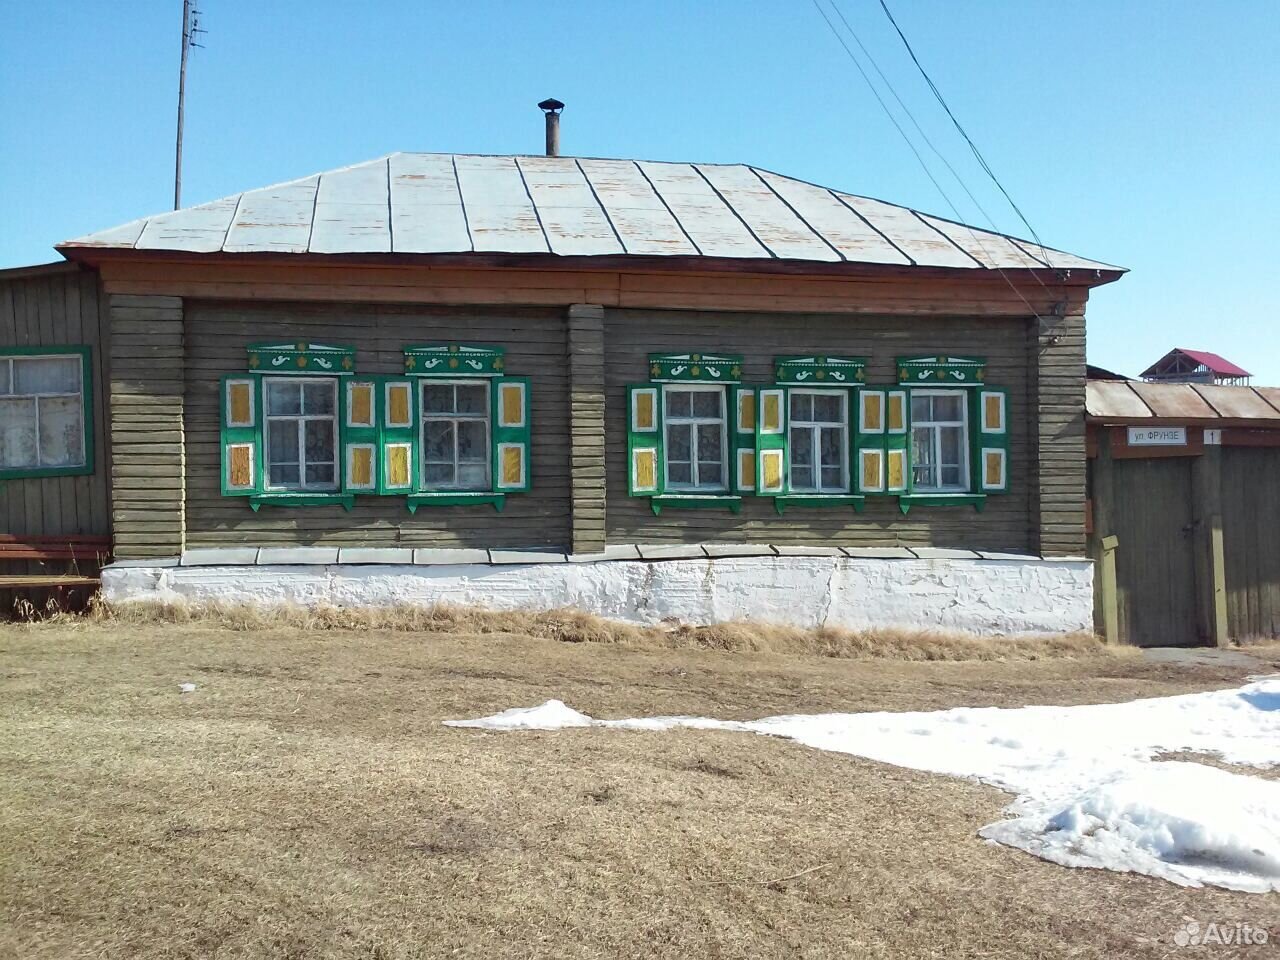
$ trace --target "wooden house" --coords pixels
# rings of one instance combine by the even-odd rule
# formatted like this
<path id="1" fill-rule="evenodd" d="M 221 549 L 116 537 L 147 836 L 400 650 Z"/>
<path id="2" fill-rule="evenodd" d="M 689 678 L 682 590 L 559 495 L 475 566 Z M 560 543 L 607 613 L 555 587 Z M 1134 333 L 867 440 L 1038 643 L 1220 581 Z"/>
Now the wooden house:
<path id="1" fill-rule="evenodd" d="M 74 482 L 30 458 L 45 442 L 42 424 L 30 435 L 21 370 L 0 384 L 0 460 L 11 534 L 107 533 L 99 504 L 108 488 L 114 562 L 103 574 L 109 596 L 260 596 L 376 602 L 375 579 L 399 598 L 454 596 L 477 602 L 574 603 L 621 615 L 791 615 L 800 598 L 787 576 L 821 580 L 817 606 L 842 589 L 843 621 L 945 622 L 961 596 L 954 624 L 979 629 L 1087 626 L 1093 601 L 1085 541 L 1085 305 L 1091 288 L 1118 279 L 1121 268 L 748 166 L 555 157 L 398 154 L 137 221 L 57 245 L 70 266 L 41 281 L 53 304 L 36 321 L 22 279 L 0 280 L 0 364 L 35 347 L 81 350 L 85 441 Z M 73 527 L 34 526 L 25 504 L 64 496 L 69 481 L 90 504 Z M 674 597 L 685 587 L 652 581 L 684 569 L 698 594 L 709 570 L 734 586 L 732 603 L 711 591 L 674 612 L 640 594 Z M 610 608 L 613 575 L 642 576 L 626 609 Z"/>

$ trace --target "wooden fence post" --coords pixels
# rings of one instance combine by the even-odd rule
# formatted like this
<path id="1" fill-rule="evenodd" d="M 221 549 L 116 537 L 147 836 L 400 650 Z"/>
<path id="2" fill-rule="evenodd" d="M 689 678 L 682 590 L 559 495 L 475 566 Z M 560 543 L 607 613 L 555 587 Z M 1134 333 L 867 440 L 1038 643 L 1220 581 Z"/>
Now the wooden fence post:
<path id="1" fill-rule="evenodd" d="M 1121 639 L 1120 634 L 1118 592 L 1115 552 L 1119 544 L 1118 538 L 1113 535 L 1102 537 L 1101 543 L 1102 551 L 1100 563 L 1100 585 L 1102 601 L 1104 637 L 1108 643 L 1119 643 Z"/>
<path id="2" fill-rule="evenodd" d="M 1226 597 L 1225 550 L 1223 530 L 1220 432 L 1206 429 L 1204 447 L 1193 468 L 1193 515 L 1196 527 L 1195 537 L 1198 617 L 1201 636 L 1218 647 L 1225 647 L 1230 643 Z"/>

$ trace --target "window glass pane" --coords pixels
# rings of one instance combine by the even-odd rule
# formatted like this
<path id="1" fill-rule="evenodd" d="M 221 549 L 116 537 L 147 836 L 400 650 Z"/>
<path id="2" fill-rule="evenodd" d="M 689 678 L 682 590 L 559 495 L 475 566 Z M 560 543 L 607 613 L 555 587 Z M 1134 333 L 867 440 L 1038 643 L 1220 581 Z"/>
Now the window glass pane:
<path id="1" fill-rule="evenodd" d="M 812 396 L 814 412 L 813 419 L 820 422 L 838 423 L 843 421 L 841 398 L 836 395 L 826 394 Z"/>
<path id="2" fill-rule="evenodd" d="M 11 365 L 9 360 L 5 358 L 0 358 L 0 396 L 10 394 L 11 392 Z"/>
<path id="3" fill-rule="evenodd" d="M 691 461 L 691 429 L 688 425 L 680 424 L 675 424 L 667 426 L 667 458 L 672 461 Z"/>
<path id="4" fill-rule="evenodd" d="M 821 428 L 820 435 L 820 446 L 821 466 L 840 466 L 843 461 L 842 429 L 833 427 Z"/>
<path id="5" fill-rule="evenodd" d="M 334 460 L 334 439 L 333 422 L 329 420 L 307 420 L 304 425 L 306 450 L 306 462 L 311 463 L 318 463 Z"/>
<path id="6" fill-rule="evenodd" d="M 79 357 L 30 358 L 14 358 L 14 394 L 40 394 L 79 393 Z"/>
<path id="7" fill-rule="evenodd" d="M 718 462 L 722 459 L 721 446 L 721 427 L 717 424 L 700 424 L 697 426 L 698 432 L 698 459 L 702 462 Z"/>
<path id="8" fill-rule="evenodd" d="M 792 391 L 790 395 L 790 416 L 793 421 L 807 421 L 811 419 L 812 409 L 812 396 Z"/>
<path id="9" fill-rule="evenodd" d="M 306 482 L 308 486 L 332 486 L 334 482 L 334 465 L 330 463 L 309 463 L 306 467 Z"/>
<path id="10" fill-rule="evenodd" d="M 666 412 L 669 417 L 689 417 L 692 413 L 692 393 L 688 391 L 677 391 L 673 390 L 666 393 Z"/>
<path id="11" fill-rule="evenodd" d="M 693 415 L 697 417 L 714 418 L 721 418 L 721 404 L 722 392 L 718 391 L 698 391 L 692 393 L 692 401 Z"/>
<path id="12" fill-rule="evenodd" d="M 793 428 L 790 432 L 791 454 L 791 461 L 793 465 L 812 465 L 812 450 L 811 433 L 809 428 Z"/>
<path id="13" fill-rule="evenodd" d="M 842 468 L 838 466 L 823 466 L 821 470 L 822 484 L 823 488 L 828 489 L 843 489 L 843 477 Z"/>
<path id="14" fill-rule="evenodd" d="M 305 413 L 309 415 L 328 415 L 334 412 L 335 385 L 331 382 L 309 382 L 304 385 L 305 399 Z"/>
<path id="15" fill-rule="evenodd" d="M 941 485 L 946 486 L 961 486 L 961 474 L 959 466 L 944 465 L 940 468 L 941 478 Z"/>
<path id="16" fill-rule="evenodd" d="M 35 427 L 35 401 L 27 399 L 0 399 L 0 468 L 20 468 L 38 466 Z"/>
<path id="17" fill-rule="evenodd" d="M 80 465 L 84 462 L 83 433 L 81 422 L 81 401 L 79 396 L 69 397 L 46 397 L 39 400 L 39 446 L 40 462 L 42 466 L 61 467 Z"/>
<path id="18" fill-rule="evenodd" d="M 912 433 L 913 482 L 916 487 L 936 487 L 936 473 L 934 468 L 933 441 L 935 428 L 929 427 L 913 426 Z"/>
<path id="19" fill-rule="evenodd" d="M 452 485 L 454 481 L 454 468 L 452 463 L 428 463 L 425 468 L 425 481 L 428 486 L 443 486 Z"/>
<path id="20" fill-rule="evenodd" d="M 268 460 L 273 463 L 297 462 L 299 458 L 297 425 L 295 421 L 281 421 L 269 423 L 267 432 L 268 444 Z"/>
<path id="21" fill-rule="evenodd" d="M 691 464 L 687 461 L 669 461 L 667 467 L 667 478 L 669 483 L 676 484 L 688 484 L 692 482 L 692 471 Z"/>
<path id="22" fill-rule="evenodd" d="M 949 465 L 959 465 L 962 461 L 962 453 L 961 449 L 962 431 L 959 427 L 946 427 L 940 428 L 941 448 L 941 463 Z"/>
<path id="23" fill-rule="evenodd" d="M 804 490 L 813 489 L 813 468 L 808 465 L 800 465 L 793 462 L 791 470 L 791 483 L 793 488 L 799 490 Z"/>
<path id="24" fill-rule="evenodd" d="M 284 416 L 301 414 L 301 384 L 279 380 L 269 380 L 266 385 L 267 413 L 272 416 L 279 415 Z"/>
<path id="25" fill-rule="evenodd" d="M 452 462 L 453 456 L 453 423 L 449 421 L 433 421 L 426 422 L 424 430 L 424 437 L 425 457 L 428 462 Z"/>
<path id="26" fill-rule="evenodd" d="M 488 427 L 487 421 L 475 420 L 462 420 L 457 423 L 458 451 L 459 462 L 487 462 L 489 458 Z"/>
<path id="27" fill-rule="evenodd" d="M 432 383 L 424 384 L 424 413 L 448 413 L 453 412 L 453 390 L 451 385 Z"/>
<path id="28" fill-rule="evenodd" d="M 487 464 L 476 464 L 461 464 L 458 468 L 458 486 L 464 489 L 484 489 L 488 487 L 488 475 Z"/>
<path id="29" fill-rule="evenodd" d="M 953 393 L 945 395 L 933 397 L 934 407 L 934 419 L 942 421 L 958 421 L 962 419 L 962 397 L 958 394 Z"/>
<path id="30" fill-rule="evenodd" d="M 718 487 L 722 485 L 722 466 L 719 462 L 711 463 L 702 462 L 699 466 L 699 486 L 714 486 Z"/>
<path id="31" fill-rule="evenodd" d="M 913 421 L 931 421 L 933 417 L 932 397 L 927 395 L 922 396 L 917 394 L 911 396 L 911 415 Z"/>
<path id="32" fill-rule="evenodd" d="M 486 382 L 478 384 L 461 384 L 456 386 L 457 411 L 461 413 L 470 413 L 483 414 L 487 412 L 489 386 Z"/>
<path id="33" fill-rule="evenodd" d="M 275 487 L 299 486 L 299 467 L 297 463 L 279 463 L 269 465 L 269 485 Z"/>

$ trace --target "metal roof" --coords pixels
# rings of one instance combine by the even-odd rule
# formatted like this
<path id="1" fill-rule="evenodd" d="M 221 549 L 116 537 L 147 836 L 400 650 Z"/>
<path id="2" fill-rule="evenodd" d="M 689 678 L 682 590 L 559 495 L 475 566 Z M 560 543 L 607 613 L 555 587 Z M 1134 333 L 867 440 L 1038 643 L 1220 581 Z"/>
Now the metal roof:
<path id="1" fill-rule="evenodd" d="M 1280 388 L 1128 381 L 1088 381 L 1086 388 L 1086 413 L 1091 420 L 1117 422 L 1152 420 L 1171 420 L 1212 425 L 1212 420 L 1254 421 L 1259 426 L 1280 426 Z"/>
<path id="2" fill-rule="evenodd" d="M 1143 377 L 1157 373 L 1162 365 L 1176 356 L 1181 355 L 1203 366 L 1216 375 L 1227 377 L 1248 377 L 1252 376 L 1249 372 L 1215 353 L 1183 348 L 1175 348 L 1142 373 Z"/>
<path id="3" fill-rule="evenodd" d="M 548 254 L 564 256 L 673 256 L 985 269 L 1052 268 L 1112 272 L 1123 269 L 869 198 L 852 195 L 749 166 L 556 157 L 396 153 L 386 157 L 142 219 L 60 244 L 59 249 L 97 248 L 195 253 L 382 254 Z"/>

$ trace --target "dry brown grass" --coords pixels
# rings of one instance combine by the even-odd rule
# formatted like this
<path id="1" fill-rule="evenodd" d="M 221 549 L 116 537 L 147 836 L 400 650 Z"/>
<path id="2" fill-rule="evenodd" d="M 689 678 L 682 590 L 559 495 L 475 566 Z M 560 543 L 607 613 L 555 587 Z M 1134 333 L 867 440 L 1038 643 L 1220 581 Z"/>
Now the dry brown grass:
<path id="1" fill-rule="evenodd" d="M 200 624 L 240 631 L 295 629 L 312 632 L 365 630 L 406 633 L 453 633 L 518 635 L 563 642 L 606 644 L 638 649 L 703 650 L 825 657 L 856 660 L 887 659 L 914 661 L 988 661 L 1136 657 L 1134 647 L 1107 645 L 1092 633 L 1070 633 L 1041 637 L 1015 635 L 979 637 L 954 631 L 877 628 L 856 631 L 831 628 L 806 629 L 753 621 L 737 621 L 705 626 L 673 624 L 652 627 L 638 626 L 571 609 L 502 612 L 450 605 L 343 608 L 329 606 L 129 603 L 116 605 L 94 603 L 88 620 L 119 625 Z M 65 616 L 54 620 L 73 626 L 78 618 Z"/>
<path id="2" fill-rule="evenodd" d="M 1143 877 L 1063 868 L 978 840 L 975 829 L 999 817 L 1007 796 L 992 788 L 808 749 L 772 738 L 688 730 L 651 734 L 594 729 L 503 735 L 445 728 L 439 722 L 558 697 L 597 717 L 685 713 L 734 718 L 812 711 L 1089 702 L 1168 694 L 1239 682 L 1239 670 L 1105 657 L 1006 662 L 874 661 L 559 641 L 511 634 L 250 627 L 102 620 L 0 627 L 0 957 L 302 958 L 537 957 L 902 958 L 1167 957 L 1184 918 L 1275 923 L 1275 898 L 1181 888 Z"/>

